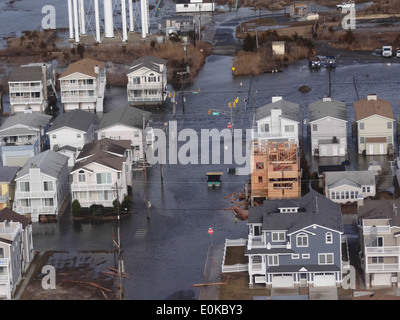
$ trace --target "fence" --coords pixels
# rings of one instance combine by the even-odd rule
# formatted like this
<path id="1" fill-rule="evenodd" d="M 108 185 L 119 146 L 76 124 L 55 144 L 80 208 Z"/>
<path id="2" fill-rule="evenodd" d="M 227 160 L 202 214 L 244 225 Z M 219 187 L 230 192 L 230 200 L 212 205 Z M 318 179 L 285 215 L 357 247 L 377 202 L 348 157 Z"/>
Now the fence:
<path id="1" fill-rule="evenodd" d="M 233 239 L 235 240 L 230 239 L 226 239 L 225 244 L 223 255 L 222 266 L 222 273 L 231 272 L 237 272 L 248 271 L 248 264 L 225 265 L 225 259 L 227 248 L 227 247 L 232 246 L 245 246 L 247 242 L 247 239 L 241 238 L 239 239 Z"/>

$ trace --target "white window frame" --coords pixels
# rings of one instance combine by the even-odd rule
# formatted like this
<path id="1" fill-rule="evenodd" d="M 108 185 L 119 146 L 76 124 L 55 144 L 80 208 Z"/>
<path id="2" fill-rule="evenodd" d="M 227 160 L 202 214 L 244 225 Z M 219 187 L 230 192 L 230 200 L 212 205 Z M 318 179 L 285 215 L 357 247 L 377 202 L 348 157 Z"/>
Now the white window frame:
<path id="1" fill-rule="evenodd" d="M 279 255 L 268 255 L 268 266 L 278 266 L 279 264 Z"/>
<path id="2" fill-rule="evenodd" d="M 286 232 L 272 232 L 271 237 L 272 242 L 284 242 L 286 238 L 285 233 Z"/>
<path id="3" fill-rule="evenodd" d="M 307 244 L 309 243 L 308 239 L 308 235 L 305 233 L 300 233 L 296 235 L 296 246 L 299 247 L 306 247 L 310 246 Z M 301 240 L 301 244 L 300 242 Z"/>
<path id="4" fill-rule="evenodd" d="M 328 244 L 332 244 L 333 242 L 333 236 L 332 232 L 327 232 L 325 235 L 325 243 Z"/>
<path id="5" fill-rule="evenodd" d="M 334 253 L 319 253 L 318 256 L 318 265 L 333 265 L 334 263 Z"/>

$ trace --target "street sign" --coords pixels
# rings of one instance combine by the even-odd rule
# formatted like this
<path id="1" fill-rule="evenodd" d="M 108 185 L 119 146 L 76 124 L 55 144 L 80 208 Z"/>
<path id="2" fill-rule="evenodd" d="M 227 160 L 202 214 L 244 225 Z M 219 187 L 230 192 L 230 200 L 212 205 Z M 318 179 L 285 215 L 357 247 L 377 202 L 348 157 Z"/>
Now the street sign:
<path id="1" fill-rule="evenodd" d="M 212 115 L 219 115 L 219 112 L 213 112 Z"/>
<path id="2" fill-rule="evenodd" d="M 229 123 L 228 126 L 229 129 L 233 126 Z"/>
<path id="3" fill-rule="evenodd" d="M 208 232 L 211 236 L 213 233 L 213 229 L 211 228 L 210 229 L 209 227 Z"/>

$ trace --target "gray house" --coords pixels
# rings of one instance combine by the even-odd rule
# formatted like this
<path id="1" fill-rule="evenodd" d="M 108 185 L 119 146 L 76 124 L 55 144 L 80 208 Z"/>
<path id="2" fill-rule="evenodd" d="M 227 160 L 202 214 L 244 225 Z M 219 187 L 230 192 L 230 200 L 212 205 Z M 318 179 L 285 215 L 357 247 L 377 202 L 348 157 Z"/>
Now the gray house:
<path id="1" fill-rule="evenodd" d="M 325 157 L 328 156 L 345 156 L 347 153 L 347 116 L 345 103 L 336 100 L 332 100 L 330 97 L 326 97 L 321 100 L 314 102 L 309 105 L 310 122 L 311 132 L 311 151 L 313 156 Z"/>
<path id="2" fill-rule="evenodd" d="M 248 220 L 248 240 L 245 254 L 248 258 L 249 285 L 264 284 L 270 288 L 287 287 L 285 288 L 297 287 L 340 286 L 342 279 L 342 241 L 343 227 L 340 206 L 312 189 L 308 194 L 297 200 L 273 200 L 264 202 L 263 206 L 250 208 Z"/>
<path id="3" fill-rule="evenodd" d="M 48 141 L 46 133 L 47 131 L 52 117 L 48 115 L 37 113 L 19 113 L 6 119 L 6 121 L 0 126 L 0 137 L 1 145 L 0 149 L 3 166 L 18 166 L 23 167 L 29 158 L 38 154 L 42 151 L 48 148 Z"/>

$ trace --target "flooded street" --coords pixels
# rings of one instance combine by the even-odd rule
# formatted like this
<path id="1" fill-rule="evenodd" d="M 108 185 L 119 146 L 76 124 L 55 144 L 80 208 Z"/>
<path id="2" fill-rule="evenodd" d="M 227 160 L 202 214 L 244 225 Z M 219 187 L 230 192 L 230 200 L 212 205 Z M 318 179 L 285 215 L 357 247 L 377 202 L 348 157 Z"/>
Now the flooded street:
<path id="1" fill-rule="evenodd" d="M 134 211 L 132 215 L 121 220 L 121 233 L 125 270 L 131 277 L 124 282 L 126 299 L 167 299 L 182 294 L 198 299 L 199 288 L 191 288 L 193 284 L 202 283 L 205 263 L 211 239 L 214 247 L 222 247 L 226 238 L 231 239 L 247 237 L 246 221 L 235 221 L 232 212 L 224 209 L 231 206 L 230 199 L 223 198 L 230 193 L 243 190 L 248 177 L 229 174 L 226 169 L 235 165 L 225 165 L 222 160 L 220 164 L 166 164 L 162 166 L 163 178 L 162 184 L 160 165 L 155 165 L 148 169 L 148 196 L 151 203 L 150 219 L 147 219 L 145 185 L 141 171 L 135 172 L 133 189 Z M 177 95 L 176 117 L 178 129 L 190 128 L 199 133 L 201 129 L 225 129 L 230 119 L 229 102 L 239 97 L 239 103 L 232 112 L 235 129 L 245 129 L 251 126 L 255 108 L 271 102 L 271 96 L 280 95 L 286 100 L 298 103 L 305 108 L 305 118 L 307 118 L 307 104 L 319 99 L 328 93 L 328 72 L 325 68 L 317 72 L 310 72 L 305 61 L 296 62 L 281 73 L 265 74 L 255 77 L 234 78 L 231 71 L 232 56 L 209 56 L 191 88 L 185 89 L 185 112 L 181 102 L 181 95 Z M 385 63 L 341 65 L 339 60 L 337 69 L 332 72 L 332 98 L 346 102 L 349 120 L 354 121 L 353 104 L 358 98 L 362 99 L 370 92 L 376 93 L 379 97 L 391 101 L 396 117 L 399 113 L 398 76 L 400 65 Z M 68 212 L 55 224 L 33 224 L 35 250 L 109 250 L 113 248 L 112 237 L 116 232 L 117 222 L 91 223 L 73 222 Z M 165 123 L 174 119 L 170 101 L 164 109 L 153 109 L 154 127 L 163 128 Z M 124 103 L 125 88 L 108 88 L 107 108 L 117 107 Z M 221 187 L 213 189 L 206 186 L 206 175 L 208 171 L 224 171 Z M 354 154 L 355 145 L 349 155 L 351 161 L 349 169 L 357 167 L 364 168 L 371 159 Z M 311 91 L 303 94 L 297 90 L 302 85 L 310 86 Z M 221 110 L 218 116 L 209 115 L 208 109 Z M 313 159 L 311 172 L 316 170 L 317 160 Z M 214 230 L 213 239 L 207 232 L 210 227 Z M 385 164 L 387 158 L 382 156 L 380 160 Z M 342 159 L 330 158 L 331 163 Z"/>

